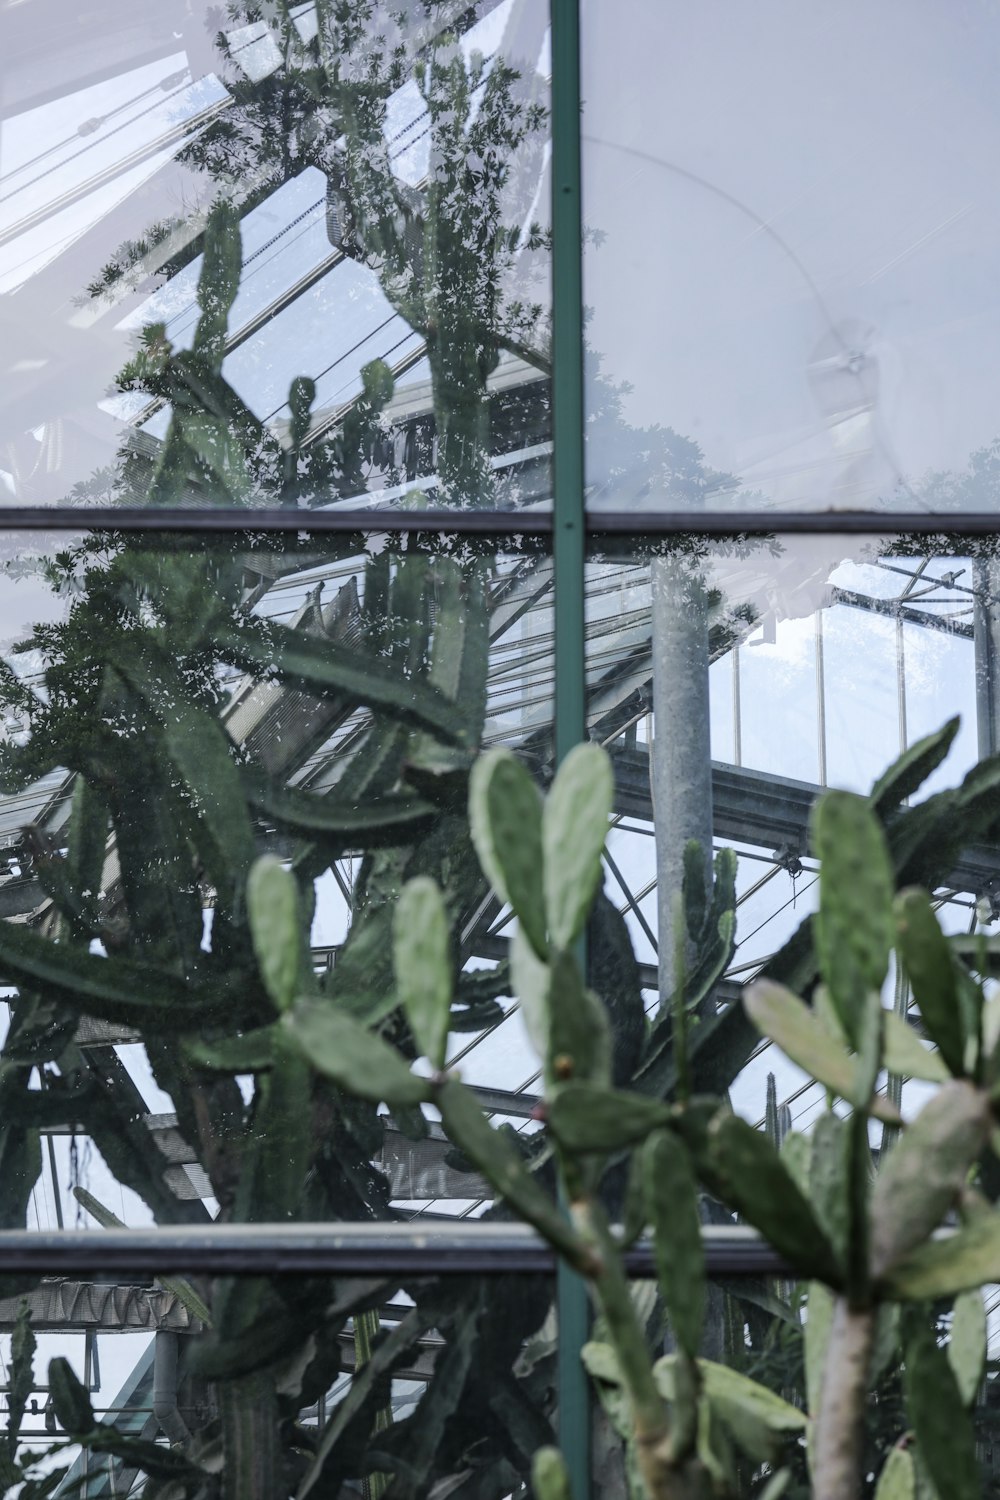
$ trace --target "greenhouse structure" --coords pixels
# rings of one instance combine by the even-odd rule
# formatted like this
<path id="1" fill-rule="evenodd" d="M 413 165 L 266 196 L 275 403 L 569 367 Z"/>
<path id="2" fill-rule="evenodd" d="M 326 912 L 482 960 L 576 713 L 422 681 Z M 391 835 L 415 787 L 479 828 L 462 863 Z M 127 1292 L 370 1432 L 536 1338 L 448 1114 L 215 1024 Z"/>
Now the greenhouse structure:
<path id="1" fill-rule="evenodd" d="M 942 928 L 992 949 L 1000 934 L 1000 612 L 1000 111 L 1000 13 L 985 0 L 727 4 L 720 0 L 12 0 L 3 8 L 0 261 L 4 378 L 0 399 L 0 1388 L 2 1493 L 25 1496 L 491 1500 L 530 1496 L 533 1453 L 558 1443 L 577 1499 L 642 1498 L 620 1400 L 580 1352 L 601 1333 L 581 1279 L 524 1223 L 432 1104 L 392 1100 L 327 1056 L 326 1013 L 373 1033 L 419 1077 L 435 1072 L 399 996 L 397 903 L 409 880 L 430 876 L 443 893 L 452 969 L 446 1064 L 556 1205 L 543 1055 L 511 969 L 515 912 L 480 867 L 468 814 L 469 778 L 482 750 L 509 749 L 543 794 L 578 743 L 606 751 L 615 783 L 600 885 L 575 951 L 607 1013 L 610 1082 L 645 1099 L 715 1095 L 779 1149 L 827 1111 L 829 1090 L 753 1028 L 742 997 L 761 974 L 801 989 L 820 884 L 810 819 L 825 788 L 873 795 L 906 881 L 928 887 Z M 733 1207 L 702 1193 L 706 1356 L 807 1410 L 806 1283 Z M 316 1041 L 291 1054 L 248 889 L 250 871 L 279 865 L 293 874 Z M 805 1439 L 772 1456 L 735 1434 L 717 1494 L 810 1496 Z M 1000 1495 L 1000 1288 L 985 1287 L 987 1357 L 970 1406 L 983 1494 Z M 891 1330 L 866 1415 L 867 1486 L 907 1426 Z M 676 1348 L 643 1232 L 630 1249 L 631 1292 L 652 1346 Z M 889 1070 L 877 1093 L 909 1120 L 935 1085 Z M 613 1154 L 599 1188 L 613 1222 L 629 1218 L 631 1178 Z M 923 1035 L 907 974 L 891 964 L 881 1003 Z M 868 1138 L 876 1165 L 898 1131 L 872 1118 Z M 1000 1198 L 996 1159 L 981 1191 Z"/>

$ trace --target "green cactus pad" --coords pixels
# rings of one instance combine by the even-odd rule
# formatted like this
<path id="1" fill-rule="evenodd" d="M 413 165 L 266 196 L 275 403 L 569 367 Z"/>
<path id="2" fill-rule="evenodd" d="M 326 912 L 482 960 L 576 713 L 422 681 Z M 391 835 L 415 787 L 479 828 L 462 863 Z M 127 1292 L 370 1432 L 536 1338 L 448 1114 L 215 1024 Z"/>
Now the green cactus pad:
<path id="1" fill-rule="evenodd" d="M 876 1278 L 884 1277 L 901 1258 L 921 1244 L 942 1221 L 964 1185 L 969 1168 L 976 1159 L 988 1135 L 990 1118 L 988 1096 L 962 1080 L 952 1080 L 941 1088 L 902 1135 L 876 1178 L 871 1205 L 871 1271 Z"/>
<path id="2" fill-rule="evenodd" d="M 302 922 L 296 881 L 276 856 L 264 856 L 253 864 L 247 882 L 247 906 L 254 949 L 264 984 L 277 1010 L 282 1013 L 290 1008 L 302 988 Z"/>
<path id="3" fill-rule="evenodd" d="M 532 1458 L 531 1481 L 535 1500 L 572 1500 L 572 1495 L 568 1470 L 561 1453 L 555 1448 L 550 1446 L 538 1449 Z"/>
<path id="4" fill-rule="evenodd" d="M 500 748 L 489 751 L 477 760 L 471 771 L 469 793 L 470 830 L 478 858 L 498 897 L 511 905 L 539 958 L 547 957 L 542 862 L 542 826 L 541 799 L 528 773 L 511 752 Z"/>
<path id="5" fill-rule="evenodd" d="M 649 1138 L 643 1151 L 646 1203 L 653 1230 L 660 1287 L 679 1346 L 692 1360 L 697 1357 L 700 1344 L 705 1302 L 705 1266 L 698 1205 L 697 1183 L 687 1149 L 677 1137 L 668 1131 L 659 1131 Z"/>
<path id="6" fill-rule="evenodd" d="M 613 777 L 609 757 L 599 746 L 581 743 L 566 756 L 545 801 L 542 826 L 545 908 L 551 942 L 557 948 L 568 948 L 582 930 L 601 878 L 601 856 L 607 834 L 613 799 Z"/>
<path id="7" fill-rule="evenodd" d="M 436 883 L 428 877 L 418 877 L 405 885 L 398 899 L 393 923 L 394 943 L 394 966 L 397 990 L 418 1046 L 436 1071 L 443 1069 L 446 1053 L 452 992 L 452 972 L 449 930 L 442 895 Z"/>
<path id="8" fill-rule="evenodd" d="M 901 891 L 894 904 L 899 951 L 927 1032 L 939 1047 L 943 1058 L 952 1074 L 961 1075 L 964 1070 L 965 1050 L 961 1011 L 958 1001 L 958 980 L 955 962 L 946 939 L 939 925 L 927 892 L 918 887 Z"/>
<path id="9" fill-rule="evenodd" d="M 310 999 L 300 1000 L 282 1021 L 305 1057 L 317 1070 L 351 1093 L 375 1103 L 384 1102 L 390 1105 L 415 1105 L 431 1100 L 432 1090 L 429 1081 L 413 1073 L 396 1050 L 325 1000 Z"/>
<path id="10" fill-rule="evenodd" d="M 820 908 L 815 919 L 815 937 L 820 968 L 851 1044 L 860 1051 L 864 1013 L 870 994 L 881 990 L 895 937 L 892 909 L 894 873 L 883 830 L 866 799 L 844 792 L 829 792 L 817 802 L 812 821 L 813 848 L 820 860 Z"/>

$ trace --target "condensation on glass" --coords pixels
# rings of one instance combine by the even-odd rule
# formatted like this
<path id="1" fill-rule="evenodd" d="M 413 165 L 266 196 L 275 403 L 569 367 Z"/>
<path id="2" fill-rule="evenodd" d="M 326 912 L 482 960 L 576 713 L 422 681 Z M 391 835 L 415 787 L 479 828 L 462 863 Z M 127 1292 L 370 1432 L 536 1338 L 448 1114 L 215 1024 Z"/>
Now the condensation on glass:
<path id="1" fill-rule="evenodd" d="M 995 273 L 1000 237 L 1000 207 L 991 187 L 1000 144 L 1000 119 L 994 83 L 1000 46 L 1000 15 L 984 0 L 949 5 L 847 2 L 834 8 L 775 0 L 749 7 L 668 0 L 582 3 L 584 192 L 589 504 L 594 510 L 994 510 L 997 504 L 995 372 L 1000 354 Z"/>
<path id="2" fill-rule="evenodd" d="M 485 0 L 479 5 L 276 6 L 262 19 L 254 7 L 116 0 L 96 10 L 47 0 L 10 11 L 4 37 L 0 258 L 5 338 L 0 453 L 0 504 L 32 505 L 512 507 L 550 503 L 548 176 L 548 9 L 542 0 Z"/>

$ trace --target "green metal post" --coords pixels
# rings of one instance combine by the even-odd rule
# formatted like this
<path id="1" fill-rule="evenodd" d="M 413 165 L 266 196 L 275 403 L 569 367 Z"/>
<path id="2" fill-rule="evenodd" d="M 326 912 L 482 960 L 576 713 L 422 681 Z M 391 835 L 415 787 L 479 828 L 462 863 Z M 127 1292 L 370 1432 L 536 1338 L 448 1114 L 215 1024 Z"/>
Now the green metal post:
<path id="1" fill-rule="evenodd" d="M 552 166 L 554 525 L 555 746 L 557 763 L 586 736 L 584 638 L 584 527 L 582 230 L 580 148 L 579 0 L 552 0 Z M 580 1355 L 589 1333 L 589 1309 L 585 1285 L 574 1273 L 560 1266 L 557 1287 L 558 1327 L 559 1443 L 568 1467 L 574 1500 L 590 1500 L 590 1415 L 588 1386 Z"/>

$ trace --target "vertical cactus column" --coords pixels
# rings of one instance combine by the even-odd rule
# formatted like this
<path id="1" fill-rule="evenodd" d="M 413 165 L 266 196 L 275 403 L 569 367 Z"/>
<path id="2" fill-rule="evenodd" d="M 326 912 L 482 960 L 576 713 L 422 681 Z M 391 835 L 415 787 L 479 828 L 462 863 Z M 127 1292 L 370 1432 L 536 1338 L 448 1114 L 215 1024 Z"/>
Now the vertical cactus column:
<path id="1" fill-rule="evenodd" d="M 974 636 L 978 746 L 979 759 L 983 759 L 995 753 L 1000 745 L 1000 563 L 994 558 L 979 558 L 973 563 L 975 592 L 973 621 Z"/>
<path id="2" fill-rule="evenodd" d="M 658 892 L 659 989 L 662 1005 L 674 989 L 675 937 L 674 894 L 683 886 L 685 846 L 692 840 L 708 852 L 712 846 L 712 802 L 710 748 L 708 609 L 704 577 L 696 564 L 681 555 L 654 559 L 651 565 L 653 695 L 655 738 L 650 750 Z M 706 879 L 710 879 L 711 861 L 706 861 Z"/>

